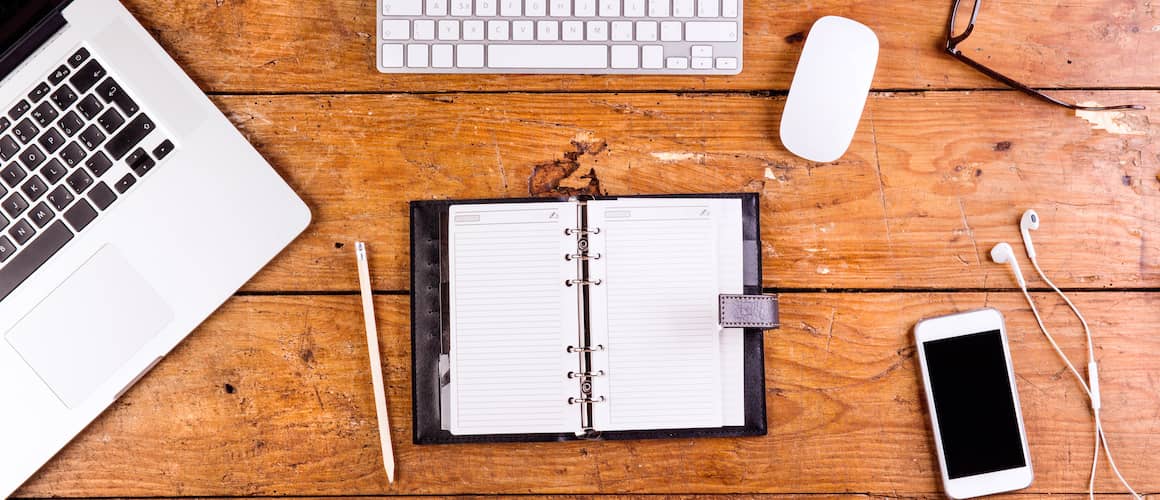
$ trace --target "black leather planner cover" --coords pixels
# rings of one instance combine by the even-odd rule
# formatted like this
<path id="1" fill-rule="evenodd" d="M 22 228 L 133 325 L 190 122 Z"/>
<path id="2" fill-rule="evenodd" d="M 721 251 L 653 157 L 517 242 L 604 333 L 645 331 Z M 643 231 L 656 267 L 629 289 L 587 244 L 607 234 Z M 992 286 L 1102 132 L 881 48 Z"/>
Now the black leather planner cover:
<path id="1" fill-rule="evenodd" d="M 459 204 L 520 203 L 566 201 L 570 198 L 526 198 L 526 199 L 414 201 L 410 203 L 411 229 L 411 285 L 413 441 L 417 444 L 500 442 L 562 441 L 586 439 L 624 439 L 755 436 L 767 434 L 765 391 L 763 329 L 748 328 L 744 330 L 744 391 L 745 425 L 710 428 L 619 431 L 601 432 L 586 436 L 572 433 L 548 434 L 454 435 L 443 426 L 441 411 L 441 387 L 447 382 L 439 362 L 441 355 L 449 351 L 448 220 L 449 206 Z M 759 197 L 753 193 L 735 194 L 710 194 L 584 197 L 580 199 L 653 198 L 736 198 L 741 200 L 743 218 L 744 294 L 762 294 Z"/>

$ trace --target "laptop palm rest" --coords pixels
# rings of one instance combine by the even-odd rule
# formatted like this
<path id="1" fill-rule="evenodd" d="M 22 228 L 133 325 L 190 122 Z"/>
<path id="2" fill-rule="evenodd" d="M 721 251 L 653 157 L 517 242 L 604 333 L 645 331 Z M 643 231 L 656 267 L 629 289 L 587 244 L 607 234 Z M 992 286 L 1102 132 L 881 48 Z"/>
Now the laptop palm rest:
<path id="1" fill-rule="evenodd" d="M 80 405 L 173 320 L 172 310 L 145 280 L 122 256 L 116 248 L 108 245 L 102 248 L 5 334 L 6 339 L 38 375 L 68 407 L 74 408 Z"/>

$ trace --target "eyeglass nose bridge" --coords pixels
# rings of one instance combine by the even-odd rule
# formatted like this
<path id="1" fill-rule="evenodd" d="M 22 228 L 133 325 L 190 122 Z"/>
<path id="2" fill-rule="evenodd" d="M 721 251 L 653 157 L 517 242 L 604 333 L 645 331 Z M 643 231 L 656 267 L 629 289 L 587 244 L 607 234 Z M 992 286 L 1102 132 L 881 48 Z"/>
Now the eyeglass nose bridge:
<path id="1" fill-rule="evenodd" d="M 968 38 L 972 32 L 979 12 L 980 4 L 980 0 L 974 0 L 974 4 L 969 22 L 966 28 L 962 34 L 955 35 L 954 29 L 961 0 L 954 0 L 952 7 L 951 15 L 948 22 L 947 31 L 947 40 L 946 47 L 948 51 L 955 51 L 958 44 Z"/>

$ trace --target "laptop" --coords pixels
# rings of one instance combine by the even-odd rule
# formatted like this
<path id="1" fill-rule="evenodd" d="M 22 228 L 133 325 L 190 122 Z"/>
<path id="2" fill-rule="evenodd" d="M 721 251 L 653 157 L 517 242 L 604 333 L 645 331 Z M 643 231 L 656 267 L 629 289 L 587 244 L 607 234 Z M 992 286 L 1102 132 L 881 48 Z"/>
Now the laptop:
<path id="1" fill-rule="evenodd" d="M 0 408 L 0 498 L 9 496 L 301 232 L 310 223 L 310 210 L 117 0 L 0 0 Z"/>

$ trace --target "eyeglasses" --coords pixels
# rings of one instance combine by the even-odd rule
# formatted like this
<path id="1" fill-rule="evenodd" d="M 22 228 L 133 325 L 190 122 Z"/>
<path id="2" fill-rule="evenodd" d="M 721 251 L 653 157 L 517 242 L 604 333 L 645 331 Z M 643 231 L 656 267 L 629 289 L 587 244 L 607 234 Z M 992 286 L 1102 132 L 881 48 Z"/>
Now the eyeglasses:
<path id="1" fill-rule="evenodd" d="M 957 49 L 958 45 L 969 37 L 973 30 L 979 12 L 980 0 L 975 0 L 969 22 L 961 33 L 956 33 L 956 22 L 959 11 L 961 0 L 954 0 L 947 29 L 946 52 L 961 61 L 984 74 L 994 79 L 1032 96 L 1051 103 L 1075 110 L 1098 111 L 1125 109 L 1144 110 L 1145 106 L 1135 105 L 1103 106 L 1099 107 L 1077 105 L 1062 101 L 1018 82 L 993 70 L 966 56 Z"/>

